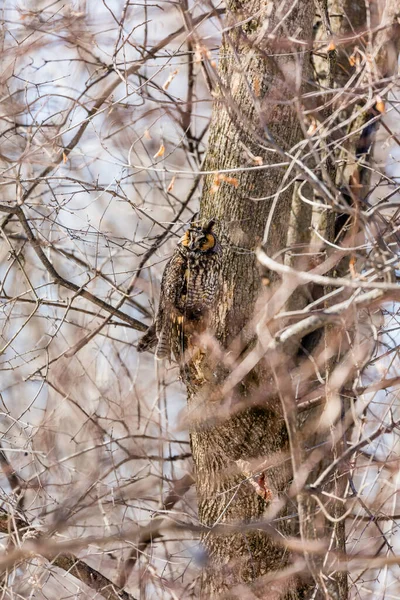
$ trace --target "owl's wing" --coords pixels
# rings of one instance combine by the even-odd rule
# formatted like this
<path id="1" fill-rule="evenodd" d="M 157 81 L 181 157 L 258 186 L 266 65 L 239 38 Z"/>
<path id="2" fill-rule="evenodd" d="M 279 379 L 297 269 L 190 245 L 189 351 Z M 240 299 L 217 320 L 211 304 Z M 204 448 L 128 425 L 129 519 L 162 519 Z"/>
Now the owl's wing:
<path id="1" fill-rule="evenodd" d="M 167 313 L 171 310 L 180 311 L 182 297 L 186 284 L 185 273 L 187 266 L 187 262 L 177 249 L 166 266 L 163 275 L 161 285 L 161 290 L 160 309 L 162 301 L 165 312 Z"/>
<path id="2" fill-rule="evenodd" d="M 164 269 L 161 284 L 161 290 L 159 307 L 156 319 L 157 346 L 156 351 L 156 359 L 170 358 L 173 335 L 177 316 L 179 315 L 181 304 L 183 290 L 185 283 L 184 279 L 186 262 L 184 257 L 176 250 Z"/>
<path id="3" fill-rule="evenodd" d="M 163 325 L 159 333 L 157 346 L 155 354 L 156 358 L 159 360 L 166 358 L 170 359 L 171 355 L 172 326 L 172 322 L 168 319 Z"/>
<path id="4" fill-rule="evenodd" d="M 156 347 L 158 339 L 156 331 L 156 323 L 153 323 L 148 329 L 145 333 L 140 339 L 137 344 L 137 351 L 140 352 L 150 351 Z"/>
<path id="5" fill-rule="evenodd" d="M 137 347 L 138 352 L 142 352 L 156 348 L 155 354 L 157 359 L 170 358 L 171 354 L 171 347 L 173 334 L 179 315 L 182 311 L 182 296 L 185 292 L 184 288 L 187 284 L 185 277 L 186 266 L 187 262 L 178 250 L 176 250 L 166 265 L 162 276 L 159 306 L 155 320 L 144 335 L 139 341 Z"/>

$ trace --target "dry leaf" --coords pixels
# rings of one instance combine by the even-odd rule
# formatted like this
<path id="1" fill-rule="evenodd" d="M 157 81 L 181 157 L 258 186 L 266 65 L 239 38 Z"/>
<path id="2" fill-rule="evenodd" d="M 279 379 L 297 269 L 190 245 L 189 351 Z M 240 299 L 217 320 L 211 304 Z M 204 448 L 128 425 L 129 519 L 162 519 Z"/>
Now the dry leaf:
<path id="1" fill-rule="evenodd" d="M 260 80 L 257 76 L 254 81 L 254 92 L 256 97 L 260 97 L 261 93 L 261 89 Z"/>
<path id="2" fill-rule="evenodd" d="M 236 189 L 239 185 L 239 180 L 235 177 L 224 177 L 223 180 L 224 181 L 229 184 L 234 186 Z"/>
<path id="3" fill-rule="evenodd" d="M 317 130 L 318 124 L 317 126 L 317 122 L 314 118 L 313 120 L 312 118 L 311 123 L 307 131 L 307 135 L 312 136 L 315 132 Z"/>
<path id="4" fill-rule="evenodd" d="M 327 49 L 327 52 L 330 52 L 335 50 L 336 48 L 335 42 L 331 41 Z"/>
<path id="5" fill-rule="evenodd" d="M 224 182 L 234 186 L 236 189 L 239 185 L 239 181 L 236 177 L 232 177 L 224 174 L 216 174 L 213 181 L 213 185 L 210 192 L 214 193 L 218 189 L 222 181 L 223 182 Z"/>
<path id="6" fill-rule="evenodd" d="M 355 279 L 357 278 L 357 274 L 355 266 L 356 261 L 355 257 L 352 256 L 350 259 L 349 264 L 349 270 L 352 278 Z"/>
<path id="7" fill-rule="evenodd" d="M 382 114 L 386 113 L 385 112 L 385 103 L 381 97 L 377 95 L 376 100 L 376 104 L 375 106 L 378 111 Z"/>
<path id="8" fill-rule="evenodd" d="M 220 185 L 220 182 L 219 175 L 215 175 L 213 180 L 213 184 L 211 187 L 211 191 L 210 189 L 211 194 L 215 194 L 218 190 Z"/>
<path id="9" fill-rule="evenodd" d="M 262 166 L 263 164 L 263 160 L 261 156 L 257 156 L 253 158 L 255 165 Z"/>
<path id="10" fill-rule="evenodd" d="M 68 158 L 67 154 L 63 151 L 62 155 L 63 157 L 63 163 L 65 164 L 67 162 Z"/>
<path id="11" fill-rule="evenodd" d="M 176 70 L 169 75 L 169 76 L 165 82 L 162 87 L 163 90 L 167 90 L 173 80 L 178 73 L 180 71 Z"/>
<path id="12" fill-rule="evenodd" d="M 149 130 L 146 129 L 143 135 L 145 139 L 150 140 L 152 139 L 150 134 Z"/>
<path id="13" fill-rule="evenodd" d="M 206 58 L 211 61 L 212 56 L 210 51 L 207 47 L 199 45 L 197 45 L 195 52 L 194 59 L 195 63 L 199 63 L 205 58 Z"/>
<path id="14" fill-rule="evenodd" d="M 353 53 L 349 58 L 349 64 L 353 67 L 357 65 L 360 61 L 359 56 L 355 53 Z"/>
<path id="15" fill-rule="evenodd" d="M 176 176 L 173 176 L 173 177 L 170 182 L 167 188 L 167 193 L 171 192 L 173 190 L 176 178 Z"/>
<path id="16" fill-rule="evenodd" d="M 349 182 L 349 183 L 352 190 L 356 191 L 362 188 L 362 186 L 360 182 L 360 175 L 358 171 L 359 170 L 354 171 L 352 175 L 350 175 Z"/>
<path id="17" fill-rule="evenodd" d="M 267 484 L 269 483 L 267 477 L 264 472 L 258 473 L 253 473 L 252 471 L 251 464 L 247 461 L 240 459 L 235 461 L 242 473 L 246 478 L 248 482 L 254 489 L 257 494 L 263 498 L 266 502 L 270 502 L 273 498 L 273 493 L 269 488 Z"/>
<path id="18" fill-rule="evenodd" d="M 239 185 L 239 181 L 236 177 L 232 177 L 227 175 L 221 174 L 219 174 L 218 177 L 219 181 L 222 181 L 229 184 L 234 186 L 236 189 Z"/>
<path id="19" fill-rule="evenodd" d="M 165 146 L 162 144 L 161 144 L 159 149 L 155 155 L 152 157 L 155 159 L 163 156 L 165 152 Z"/>

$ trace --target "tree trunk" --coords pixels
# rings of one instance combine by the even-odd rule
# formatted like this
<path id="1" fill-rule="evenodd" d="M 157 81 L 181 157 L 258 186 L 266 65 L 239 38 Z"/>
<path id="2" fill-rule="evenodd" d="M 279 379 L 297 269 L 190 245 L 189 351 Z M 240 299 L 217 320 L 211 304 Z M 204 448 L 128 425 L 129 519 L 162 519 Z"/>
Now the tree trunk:
<path id="1" fill-rule="evenodd" d="M 312 409 L 298 421 L 289 371 L 294 365 L 299 341 L 267 361 L 261 352 L 254 361 L 257 335 L 251 318 L 262 313 L 268 334 L 275 335 L 269 318 L 285 306 L 291 310 L 305 306 L 309 292 L 285 282 L 287 289 L 275 294 L 276 274 L 263 270 L 261 278 L 254 251 L 262 242 L 269 257 L 288 247 L 308 247 L 312 222 L 329 242 L 334 240 L 334 214 L 330 209 L 314 212 L 296 196 L 295 169 L 307 179 L 303 166 L 295 162 L 311 120 L 303 114 L 304 93 L 311 78 L 310 55 L 316 5 L 322 41 L 334 40 L 332 48 L 318 49 L 327 59 L 313 62 L 314 74 L 324 90 L 344 86 L 353 72 L 350 57 L 359 40 L 351 26 L 358 32 L 365 27 L 365 6 L 347 2 L 259 2 L 230 3 L 218 72 L 212 75 L 217 82 L 206 169 L 214 172 L 206 177 L 200 206 L 202 219 L 217 219 L 216 228 L 224 246 L 219 303 L 212 317 L 212 330 L 221 347 L 209 342 L 206 353 L 196 353 L 187 371 L 189 407 L 192 423 L 191 442 L 196 471 L 200 523 L 211 530 L 201 535 L 207 558 L 202 585 L 203 597 L 241 597 L 240 584 L 249 584 L 255 597 L 274 597 L 302 598 L 317 589 L 316 597 L 346 599 L 348 595 L 346 574 L 325 563 L 323 557 L 306 551 L 307 544 L 320 538 L 329 541 L 329 550 L 345 552 L 344 507 L 337 501 L 328 507 L 336 522 L 325 520 L 314 498 L 302 488 L 295 493 L 290 487 L 290 480 L 299 476 L 305 459 L 305 446 L 314 447 L 323 439 L 317 425 L 323 408 Z M 327 148 L 329 135 L 322 140 L 317 160 L 306 163 L 337 199 L 335 186 L 351 188 L 353 167 L 338 172 Z M 331 453 L 325 460 L 320 456 L 312 473 L 314 477 L 342 452 L 344 441 L 340 416 L 332 427 Z M 290 564 L 289 546 L 283 539 L 299 534 L 304 546 L 305 570 L 310 577 L 299 577 L 301 570 Z M 328 127 L 340 124 L 340 115 L 332 117 L 321 95 L 317 97 L 315 113 L 308 111 Z M 346 479 L 337 471 L 323 489 L 343 498 Z M 340 345 L 335 332 L 327 328 L 320 344 L 321 351 Z M 344 152 L 355 157 L 358 137 L 365 121 L 356 130 Z M 333 362 L 328 358 L 323 366 L 327 393 L 324 404 L 329 405 L 329 380 Z M 389 56 L 387 40 L 382 42 L 377 34 L 377 65 L 382 55 Z M 310 265 L 287 254 L 284 263 L 306 270 Z M 324 441 L 330 436 L 325 420 Z M 339 42 L 350 30 L 349 41 Z M 307 433 L 301 432 L 300 425 L 306 423 Z M 324 250 L 322 243 L 313 250 Z M 285 167 L 270 166 L 285 162 Z M 328 568 L 329 578 L 322 574 Z"/>
<path id="2" fill-rule="evenodd" d="M 258 165 L 286 162 L 281 153 L 273 149 L 289 150 L 304 138 L 295 106 L 308 74 L 308 53 L 297 52 L 309 48 L 312 35 L 314 4 L 307 0 L 292 7 L 292 2 L 280 3 L 247 2 L 230 6 L 231 12 L 226 25 L 245 20 L 252 14 L 259 15 L 241 26 L 232 27 L 224 37 L 218 72 L 218 93 L 213 112 L 206 169 L 220 172 L 226 169 L 254 167 L 235 174 L 209 175 L 205 181 L 201 203 L 201 218 L 216 218 L 224 247 L 220 302 L 212 320 L 215 335 L 224 348 L 230 347 L 233 354 L 240 352 L 253 333 L 243 331 L 254 311 L 256 301 L 260 294 L 261 280 L 254 252 L 263 240 L 270 211 L 274 210 L 268 233 L 268 250 L 271 254 L 286 246 L 293 188 L 280 192 L 277 204 L 270 200 L 252 200 L 272 196 L 279 188 L 284 172 L 282 168 L 253 169 Z M 270 458 L 277 463 L 268 470 L 268 481 L 265 488 L 266 498 L 272 493 L 275 503 L 287 487 L 290 476 L 288 457 L 280 454 L 287 451 L 288 436 L 279 398 L 252 407 L 255 398 L 269 394 L 270 376 L 261 364 L 236 386 L 231 394 L 218 392 L 229 371 L 228 367 L 216 366 L 214 358 L 202 356 L 191 369 L 189 399 L 194 422 L 191 439 L 196 471 L 200 522 L 209 528 L 217 524 L 241 524 L 262 519 L 268 503 L 250 485 L 236 461 Z M 253 582 L 269 572 L 281 570 L 287 562 L 288 551 L 259 528 L 220 535 L 212 533 L 203 535 L 202 541 L 208 555 L 208 564 L 203 577 L 204 597 L 217 597 L 223 592 L 237 584 Z M 288 576 L 276 584 L 276 596 L 291 586 Z M 278 528 L 285 536 L 291 532 L 290 520 L 284 520 Z M 224 413 L 229 416 L 216 425 L 211 424 Z M 243 410 L 236 410 L 242 401 L 249 406 Z M 291 35 L 298 40 L 293 43 L 287 42 Z M 282 512 L 294 512 L 292 505 Z M 287 11 L 289 17 L 278 24 Z M 273 585 L 268 598 L 274 598 Z M 272 282 L 274 274 L 266 274 Z M 293 598 L 300 596 L 293 590 Z"/>

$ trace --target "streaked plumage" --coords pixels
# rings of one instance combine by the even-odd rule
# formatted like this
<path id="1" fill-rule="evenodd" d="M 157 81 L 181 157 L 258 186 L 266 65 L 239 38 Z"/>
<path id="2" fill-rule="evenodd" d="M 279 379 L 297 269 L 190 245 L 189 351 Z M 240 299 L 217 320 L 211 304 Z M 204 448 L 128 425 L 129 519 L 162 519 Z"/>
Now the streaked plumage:
<path id="1" fill-rule="evenodd" d="M 206 329 L 209 312 L 215 302 L 218 284 L 221 261 L 221 247 L 216 236 L 212 231 L 215 223 L 212 219 L 205 227 L 192 223 L 178 244 L 164 271 L 161 284 L 161 292 L 158 312 L 155 321 L 138 343 L 137 350 L 141 352 L 156 348 L 155 354 L 158 359 L 170 358 L 173 353 L 179 362 L 185 350 L 187 337 L 193 333 L 198 333 Z"/>

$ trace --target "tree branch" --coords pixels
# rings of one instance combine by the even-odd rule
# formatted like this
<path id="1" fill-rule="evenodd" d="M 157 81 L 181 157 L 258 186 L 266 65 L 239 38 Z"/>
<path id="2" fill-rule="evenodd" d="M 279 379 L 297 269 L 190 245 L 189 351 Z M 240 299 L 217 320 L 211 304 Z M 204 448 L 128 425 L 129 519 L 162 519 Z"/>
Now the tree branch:
<path id="1" fill-rule="evenodd" d="M 40 244 L 35 237 L 23 211 L 22 206 L 10 206 L 0 205 L 0 212 L 6 212 L 14 214 L 17 216 L 34 251 L 42 264 L 48 272 L 53 278 L 55 282 L 72 291 L 78 296 L 85 298 L 102 309 L 126 322 L 133 328 L 139 331 L 146 331 L 147 326 L 139 321 L 116 308 L 79 286 L 61 276 L 56 270 L 43 251 Z"/>

